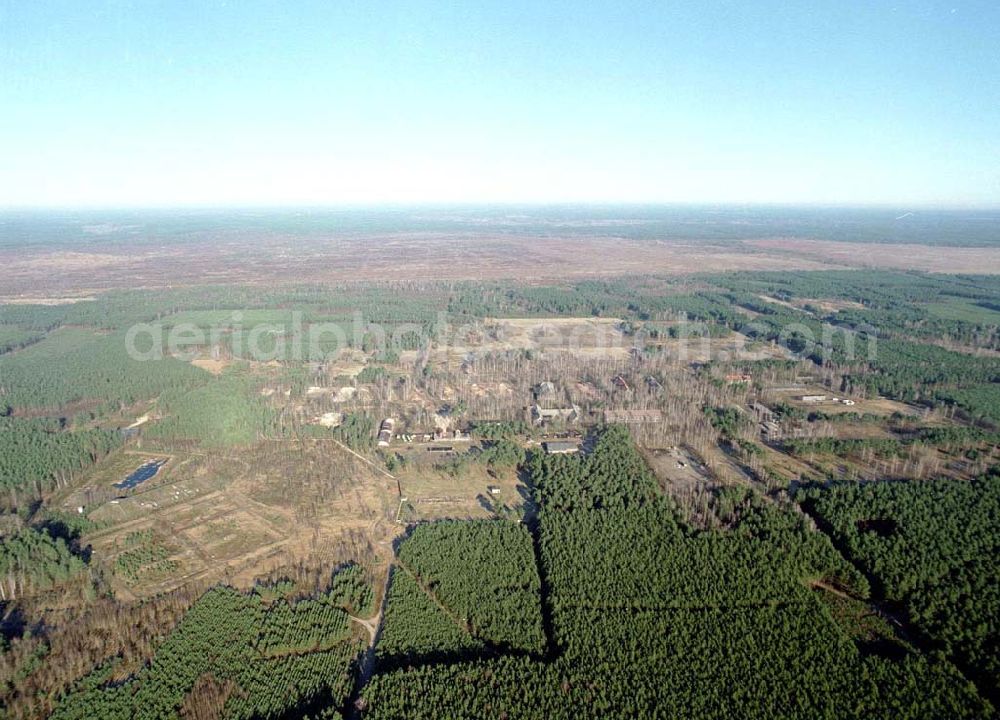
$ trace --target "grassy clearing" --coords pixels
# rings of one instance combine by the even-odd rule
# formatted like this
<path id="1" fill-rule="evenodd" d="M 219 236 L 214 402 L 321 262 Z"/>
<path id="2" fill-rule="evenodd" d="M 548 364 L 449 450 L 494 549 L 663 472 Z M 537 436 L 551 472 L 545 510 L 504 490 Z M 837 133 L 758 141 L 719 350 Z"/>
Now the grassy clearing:
<path id="1" fill-rule="evenodd" d="M 926 308 L 929 314 L 940 319 L 975 323 L 992 324 L 1000 324 L 1000 312 L 975 303 L 956 299 L 928 304 Z"/>
<path id="2" fill-rule="evenodd" d="M 169 443 L 175 440 L 197 441 L 202 447 L 219 447 L 252 444 L 273 429 L 274 413 L 257 391 L 249 378 L 235 375 L 223 375 L 200 387 L 190 390 L 180 390 L 162 394 L 157 409 L 164 417 L 144 431 L 147 437 Z"/>

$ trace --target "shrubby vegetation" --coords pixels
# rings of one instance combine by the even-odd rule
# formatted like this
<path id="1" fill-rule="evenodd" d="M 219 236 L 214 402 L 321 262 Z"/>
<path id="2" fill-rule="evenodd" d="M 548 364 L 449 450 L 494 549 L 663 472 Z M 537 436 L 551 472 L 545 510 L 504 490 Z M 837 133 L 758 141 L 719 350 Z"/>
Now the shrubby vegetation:
<path id="1" fill-rule="evenodd" d="M 503 422 L 484 422 L 476 423 L 473 428 L 473 434 L 485 440 L 494 441 L 517 438 L 531 434 L 531 428 L 525 421 L 505 421 Z"/>
<path id="2" fill-rule="evenodd" d="M 375 424 L 373 419 L 365 413 L 353 413 L 347 415 L 341 424 L 333 430 L 334 437 L 352 449 L 359 451 L 369 450 L 375 446 Z"/>
<path id="3" fill-rule="evenodd" d="M 169 554 L 168 550 L 156 540 L 152 530 L 131 532 L 125 539 L 125 549 L 117 555 L 113 568 L 114 572 L 130 584 L 138 582 L 140 578 L 152 574 L 163 574 L 171 572 L 177 568 L 176 563 L 167 559 Z"/>
<path id="4" fill-rule="evenodd" d="M 175 440 L 196 440 L 203 446 L 245 445 L 278 433 L 276 414 L 256 390 L 247 378 L 235 375 L 226 375 L 194 389 L 163 392 L 157 404 L 157 411 L 165 417 L 145 429 L 146 436 L 169 442 Z"/>
<path id="5" fill-rule="evenodd" d="M 263 617 L 256 644 L 257 649 L 266 656 L 278 656 L 327 649 L 349 636 L 349 623 L 346 611 L 334 604 L 332 598 L 325 594 L 316 599 L 305 599 L 293 604 L 281 598 L 270 605 Z"/>
<path id="6" fill-rule="evenodd" d="M 85 564 L 71 549 L 64 539 L 52 537 L 48 532 L 29 527 L 24 527 L 13 533 L 0 538 L 0 600 L 12 600 L 28 592 L 44 590 L 56 584 L 67 580 L 84 570 Z"/>
<path id="7" fill-rule="evenodd" d="M 740 430 L 750 424 L 750 418 L 737 407 L 730 406 L 721 408 L 713 407 L 707 407 L 703 409 L 710 423 L 724 438 L 733 439 L 737 438 Z"/>
<path id="8" fill-rule="evenodd" d="M 266 607 L 258 593 L 243 594 L 223 586 L 208 591 L 189 611 L 158 648 L 150 664 L 125 682 L 109 683 L 114 664 L 95 670 L 59 701 L 52 719 L 176 718 L 180 707 L 221 707 L 221 718 L 282 718 L 285 713 L 308 704 L 338 708 L 344 704 L 353 684 L 353 667 L 362 646 L 346 632 L 346 612 L 335 606 L 329 594 L 290 605 L 282 599 Z"/>
<path id="9" fill-rule="evenodd" d="M 525 460 L 525 452 L 519 442 L 507 439 L 502 439 L 486 443 L 476 457 L 478 461 L 492 467 L 510 467 L 520 465 Z"/>
<path id="10" fill-rule="evenodd" d="M 360 617 L 367 617 L 373 612 L 374 597 L 371 586 L 362 568 L 354 564 L 350 564 L 337 571 L 333 578 L 328 596 L 332 603 L 344 609 L 351 614 Z"/>
<path id="11" fill-rule="evenodd" d="M 528 460 L 538 500 L 546 507 L 556 510 L 628 508 L 649 504 L 662 505 L 663 501 L 655 478 L 633 446 L 627 429 L 622 426 L 612 426 L 597 439 L 594 452 L 584 457 L 565 455 L 547 455 L 534 452 Z"/>
<path id="12" fill-rule="evenodd" d="M 719 606 L 730 607 L 801 601 L 806 593 L 806 581 L 825 579 L 865 596 L 868 583 L 844 561 L 823 536 L 806 529 L 803 519 L 768 507 L 761 499 L 750 497 L 745 500 L 752 509 L 734 531 L 685 535 L 670 511 L 655 506 L 623 510 L 550 514 L 541 525 L 544 566 L 560 610 L 564 605 L 602 609 L 657 609 Z"/>
<path id="13" fill-rule="evenodd" d="M 364 694 L 371 709 L 364 717 L 377 718 L 502 717 L 562 720 L 597 717 L 692 718 L 751 718 L 881 717 L 888 707 L 895 718 L 976 717 L 985 710 L 963 686 L 960 676 L 911 653 L 899 664 L 866 659 L 816 607 L 810 613 L 799 607 L 771 606 L 759 609 L 679 611 L 610 617 L 604 612 L 580 616 L 574 627 L 580 642 L 575 657 L 569 655 L 550 665 L 518 656 L 449 665 L 433 665 L 376 676 Z"/>
<path id="14" fill-rule="evenodd" d="M 61 538 L 72 545 L 76 544 L 84 533 L 98 529 L 103 525 L 80 513 L 42 507 L 33 515 L 33 525 L 44 530 L 54 538 Z"/>

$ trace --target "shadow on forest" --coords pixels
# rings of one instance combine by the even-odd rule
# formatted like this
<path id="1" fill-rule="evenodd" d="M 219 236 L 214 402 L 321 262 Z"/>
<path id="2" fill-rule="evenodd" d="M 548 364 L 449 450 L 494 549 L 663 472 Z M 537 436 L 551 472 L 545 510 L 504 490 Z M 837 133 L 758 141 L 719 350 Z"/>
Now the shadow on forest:
<path id="1" fill-rule="evenodd" d="M 856 644 L 859 651 L 864 657 L 875 656 L 891 661 L 901 661 L 909 654 L 909 650 L 905 646 L 891 638 L 877 638 L 870 640 L 857 642 Z"/>

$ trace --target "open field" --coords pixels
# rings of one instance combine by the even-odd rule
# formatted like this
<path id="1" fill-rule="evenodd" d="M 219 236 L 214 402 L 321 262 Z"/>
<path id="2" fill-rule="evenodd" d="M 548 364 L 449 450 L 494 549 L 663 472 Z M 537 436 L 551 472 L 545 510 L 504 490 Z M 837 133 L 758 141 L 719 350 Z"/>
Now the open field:
<path id="1" fill-rule="evenodd" d="M 147 597 L 197 580 L 245 583 L 292 558 L 310 555 L 336 557 L 341 544 L 352 542 L 352 533 L 361 533 L 373 542 L 390 539 L 399 530 L 391 521 L 396 508 L 396 484 L 330 442 L 313 441 L 283 448 L 272 442 L 235 454 L 191 454 L 173 457 L 155 477 L 130 492 L 107 494 L 108 487 L 145 460 L 162 455 L 127 451 L 111 455 L 71 489 L 60 494 L 62 508 L 69 512 L 101 496 L 103 502 L 88 515 L 99 527 L 84 538 L 93 547 L 93 561 L 107 569 L 116 590 L 126 597 Z M 145 532 L 153 534 L 154 544 L 164 548 L 163 560 L 169 563 L 170 573 L 144 569 L 134 581 L 126 581 L 114 571 L 118 557 L 129 550 L 129 538 Z"/>
<path id="2" fill-rule="evenodd" d="M 758 361 L 789 358 L 792 354 L 786 347 L 775 343 L 756 341 L 741 333 L 734 331 L 722 337 L 693 337 L 662 340 L 651 344 L 673 362 L 680 364 L 693 363 L 703 363 L 711 361 Z"/>
<path id="3" fill-rule="evenodd" d="M 828 389 L 818 385 L 804 385 L 783 386 L 768 388 L 763 396 L 769 400 L 785 403 L 808 412 L 815 411 L 827 414 L 844 414 L 848 413 L 881 415 L 888 416 L 897 413 L 901 415 L 922 417 L 926 414 L 925 410 L 913 405 L 882 397 L 872 398 L 854 397 L 840 393 L 833 393 Z M 806 401 L 801 398 L 810 396 L 821 397 L 826 399 L 813 401 Z M 843 403 L 844 399 L 850 401 L 850 405 Z"/>
<path id="4" fill-rule="evenodd" d="M 891 244 L 840 242 L 822 240 L 787 238 L 775 238 L 748 241 L 748 245 L 768 253 L 774 253 L 788 261 L 813 262 L 826 265 L 859 268 L 897 269 L 947 273 L 1000 273 L 1000 249 L 993 247 L 949 247 L 946 253 L 941 248 L 922 244 Z"/>
<path id="5" fill-rule="evenodd" d="M 103 253 L 96 247 L 86 252 L 0 250 L 0 260 L 7 269 L 6 296 L 39 295 L 41 289 L 60 297 L 113 288 L 159 287 L 210 283 L 311 282 L 366 280 L 457 279 L 519 278 L 537 281 L 547 278 L 640 273 L 686 273 L 710 270 L 762 268 L 815 269 L 845 265 L 734 247 L 672 245 L 607 238 L 534 238 L 422 236 L 403 235 L 364 238 L 286 239 L 279 241 L 266 238 L 214 245 L 181 245 L 152 249 L 147 247 L 115 248 Z"/>
<path id="6" fill-rule="evenodd" d="M 723 484 L 719 478 L 714 477 L 689 448 L 681 446 L 659 449 L 647 449 L 643 456 L 662 484 L 674 497 L 691 496 L 707 493 Z"/>
<path id="7" fill-rule="evenodd" d="M 929 304 L 927 309 L 930 314 L 943 320 L 960 321 L 989 324 L 995 324 L 1000 323 L 1000 311 L 957 299 L 949 301 Z"/>
<path id="8" fill-rule="evenodd" d="M 404 471 L 398 475 L 405 500 L 402 516 L 408 523 L 446 518 L 459 519 L 488 518 L 493 516 L 492 505 L 498 503 L 512 507 L 521 506 L 529 491 L 512 468 L 489 474 L 484 466 L 470 465 L 455 475 L 433 468 L 426 457 L 415 467 Z M 499 494 L 492 494 L 487 490 L 490 486 L 499 488 Z M 416 450 L 411 456 L 423 454 L 424 450 Z"/>
<path id="9" fill-rule="evenodd" d="M 94 292 L 114 288 L 146 288 L 217 283 L 234 284 L 452 279 L 519 279 L 527 282 L 632 274 L 680 274 L 732 270 L 796 270 L 879 267 L 950 272 L 1000 272 L 1000 248 L 950 248 L 947 254 L 926 245 L 911 246 L 846 243 L 788 238 L 726 242 L 628 239 L 614 236 L 526 236 L 400 233 L 368 236 L 242 236 L 217 243 L 108 245 L 96 238 L 77 252 L 43 246 L 16 249 L 0 248 L 0 261 L 5 269 L 4 295 L 15 301 L 22 297 L 41 298 L 46 302 L 84 300 Z"/>
<path id="10" fill-rule="evenodd" d="M 473 355 L 517 350 L 530 351 L 550 357 L 565 353 L 583 360 L 602 358 L 620 361 L 628 359 L 636 348 L 642 346 L 654 349 L 675 363 L 706 362 L 710 360 L 733 360 L 754 361 L 789 358 L 791 354 L 787 348 L 775 343 L 756 341 L 741 333 L 733 331 L 721 337 L 695 336 L 696 329 L 705 326 L 697 323 L 687 324 L 676 321 L 656 323 L 658 327 L 674 326 L 680 329 L 681 337 L 654 340 L 638 339 L 625 334 L 621 329 L 622 320 L 618 318 L 564 317 L 560 318 L 517 318 L 487 319 L 473 337 L 460 337 L 445 346 L 438 346 L 431 352 L 431 359 L 438 362 L 460 363 Z M 401 361 L 414 363 L 419 355 L 415 350 L 401 354 Z M 684 327 L 693 327 L 692 337 L 684 337 Z"/>
<path id="11" fill-rule="evenodd" d="M 432 355 L 433 359 L 440 362 L 461 362 L 471 354 L 525 350 L 541 353 L 570 353 L 579 358 L 605 357 L 621 359 L 627 357 L 633 341 L 624 335 L 619 328 L 621 321 L 615 318 L 566 317 L 562 318 L 520 318 L 486 319 L 482 324 L 482 331 L 463 337 L 457 337 L 454 342 L 436 348 Z"/>

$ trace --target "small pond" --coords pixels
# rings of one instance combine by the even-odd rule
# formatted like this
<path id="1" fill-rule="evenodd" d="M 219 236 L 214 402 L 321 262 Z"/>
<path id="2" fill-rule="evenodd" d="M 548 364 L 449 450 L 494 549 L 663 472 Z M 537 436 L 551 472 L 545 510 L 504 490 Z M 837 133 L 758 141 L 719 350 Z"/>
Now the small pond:
<path id="1" fill-rule="evenodd" d="M 114 488 L 122 490 L 129 490 L 137 486 L 147 480 L 155 476 L 162 467 L 167 463 L 168 459 L 163 458 L 149 461 L 140 466 L 125 478 L 122 482 L 114 484 Z"/>

